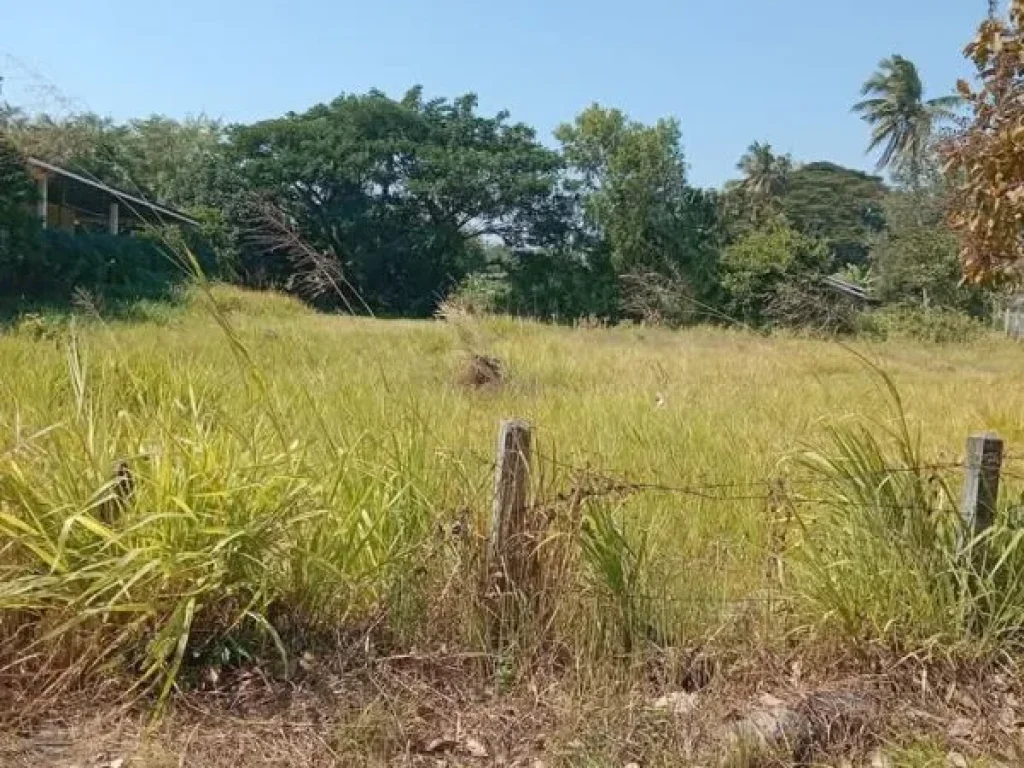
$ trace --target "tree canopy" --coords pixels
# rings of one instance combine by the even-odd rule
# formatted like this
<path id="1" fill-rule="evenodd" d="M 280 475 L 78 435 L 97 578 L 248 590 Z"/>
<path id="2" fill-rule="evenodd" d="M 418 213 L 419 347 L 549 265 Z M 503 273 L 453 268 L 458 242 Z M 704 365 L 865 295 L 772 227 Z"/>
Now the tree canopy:
<path id="1" fill-rule="evenodd" d="M 552 193 L 561 161 L 556 153 L 540 145 L 529 126 L 509 122 L 507 112 L 488 117 L 477 114 L 477 99 L 474 95 L 425 101 L 418 87 L 396 101 L 379 92 L 343 96 L 302 113 L 233 129 L 230 141 L 231 156 L 241 170 L 246 194 L 279 207 L 294 222 L 300 236 L 312 248 L 337 265 L 366 304 L 384 313 L 428 313 L 449 287 L 472 267 L 477 254 L 473 244 L 488 236 L 512 245 L 530 242 L 533 222 Z"/>
<path id="2" fill-rule="evenodd" d="M 869 241 L 871 234 L 880 231 L 884 225 L 882 202 L 886 194 L 886 187 L 880 178 L 827 162 L 815 162 L 801 166 L 790 174 L 786 193 L 782 200 L 782 209 L 786 217 L 799 232 L 823 240 L 832 251 L 834 264 L 839 267 L 847 263 L 864 264 L 869 257 Z"/>
<path id="3" fill-rule="evenodd" d="M 867 152 L 881 151 L 877 163 L 877 170 L 889 168 L 903 172 L 915 180 L 937 123 L 955 118 L 960 99 L 955 95 L 942 96 L 928 100 L 924 100 L 924 88 L 917 68 L 913 62 L 899 55 L 894 55 L 880 61 L 877 71 L 863 84 L 861 95 L 868 97 L 854 105 L 853 110 L 873 128 Z"/>
<path id="4" fill-rule="evenodd" d="M 980 283 L 1021 282 L 1024 259 L 1024 243 L 1021 236 L 1021 223 L 1024 218 L 1024 0 L 1012 0 L 1007 21 L 996 19 L 992 15 L 982 23 L 974 40 L 967 46 L 965 53 L 975 66 L 980 84 L 975 88 L 965 81 L 958 82 L 958 90 L 971 109 L 972 118 L 967 128 L 954 136 L 945 146 L 947 169 L 955 186 L 949 222 L 960 238 L 962 259 L 967 277 Z"/>
<path id="5" fill-rule="evenodd" d="M 699 189 L 689 182 L 681 123 L 670 117 L 641 123 L 617 108 L 593 104 L 555 130 L 553 147 L 505 111 L 484 114 L 474 94 L 432 99 L 416 86 L 397 99 L 372 89 L 250 124 L 227 125 L 202 117 L 178 120 L 156 115 L 120 123 L 88 112 L 59 119 L 0 107 L 0 127 L 10 143 L 7 166 L 16 169 L 27 152 L 192 213 L 218 278 L 293 291 L 321 307 L 388 315 L 427 316 L 447 297 L 468 305 L 561 320 L 586 317 L 681 323 L 709 317 L 718 320 L 850 329 L 849 313 L 832 314 L 825 276 L 843 274 L 888 303 L 950 307 L 980 313 L 988 306 L 958 284 L 964 272 L 952 253 L 959 233 L 969 270 L 976 277 L 1019 261 L 1020 172 L 1019 137 L 1019 9 L 1008 24 L 991 19 L 969 51 L 981 71 L 983 88 L 960 90 L 975 111 L 975 124 L 946 147 L 953 185 L 941 181 L 935 157 L 936 127 L 955 105 L 948 97 L 926 100 L 918 69 L 906 58 L 890 56 L 870 78 L 855 109 L 872 127 L 871 143 L 892 181 L 826 161 L 801 162 L 761 141 L 753 141 L 735 163 L 740 177 L 718 189 Z M 47 232 L 51 246 L 31 245 L 34 216 L 24 216 L 16 258 L 9 246 L 0 266 L 23 274 L 6 285 L 44 285 L 59 273 L 65 294 L 85 279 L 98 289 L 133 272 L 116 260 L 151 262 L 97 236 L 95 247 L 123 254 L 111 261 Z M 18 197 L 5 211 L 29 211 L 28 197 Z M 940 215 L 953 202 L 951 226 Z M 8 224 L 4 243 L 16 242 Z"/>

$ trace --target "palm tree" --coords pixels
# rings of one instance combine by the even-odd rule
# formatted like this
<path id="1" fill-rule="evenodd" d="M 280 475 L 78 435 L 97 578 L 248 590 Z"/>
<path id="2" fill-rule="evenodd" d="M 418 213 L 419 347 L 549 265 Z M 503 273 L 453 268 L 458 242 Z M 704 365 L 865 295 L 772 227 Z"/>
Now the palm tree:
<path id="1" fill-rule="evenodd" d="M 919 177 L 922 164 L 935 124 L 941 120 L 955 118 L 955 109 L 961 102 L 960 97 L 954 95 L 938 97 L 927 101 L 923 100 L 923 87 L 917 68 L 910 60 L 897 54 L 880 61 L 877 71 L 862 85 L 861 96 L 870 96 L 854 105 L 852 110 L 873 127 L 868 152 L 883 148 L 876 165 L 879 170 L 887 167 L 906 172 L 913 181 Z"/>
<path id="2" fill-rule="evenodd" d="M 789 155 L 775 155 L 770 144 L 754 141 L 736 165 L 744 176 L 740 186 L 758 198 L 767 199 L 779 196 L 785 189 L 792 166 L 792 161 Z"/>

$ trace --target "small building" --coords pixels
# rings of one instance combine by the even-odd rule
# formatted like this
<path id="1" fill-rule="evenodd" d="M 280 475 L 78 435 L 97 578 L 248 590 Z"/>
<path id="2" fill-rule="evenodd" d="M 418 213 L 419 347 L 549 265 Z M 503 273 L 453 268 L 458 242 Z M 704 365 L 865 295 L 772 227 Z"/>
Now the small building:
<path id="1" fill-rule="evenodd" d="M 197 221 L 176 210 L 160 205 L 36 158 L 28 158 L 28 169 L 38 186 L 37 211 L 42 227 L 73 232 L 124 234 L 147 226 L 171 224 L 198 227 Z"/>

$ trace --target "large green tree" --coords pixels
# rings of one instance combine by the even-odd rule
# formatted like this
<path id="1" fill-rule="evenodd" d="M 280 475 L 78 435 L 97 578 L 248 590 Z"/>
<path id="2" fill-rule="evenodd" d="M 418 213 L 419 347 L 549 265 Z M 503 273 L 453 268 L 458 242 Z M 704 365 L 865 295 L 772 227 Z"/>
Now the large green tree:
<path id="1" fill-rule="evenodd" d="M 508 121 L 508 114 L 478 115 L 476 96 L 427 100 L 416 87 L 398 101 L 376 91 L 363 95 L 346 95 L 305 112 L 234 129 L 231 140 L 233 159 L 242 172 L 246 194 L 277 207 L 294 229 L 295 236 L 339 271 L 348 285 L 377 312 L 420 315 L 431 311 L 449 287 L 478 261 L 480 240 L 490 238 L 515 246 L 530 241 L 535 221 L 545 216 L 561 161 L 557 154 L 538 144 L 532 128 Z M 271 274 L 293 270 L 274 243 L 249 243 L 247 267 Z"/>
<path id="2" fill-rule="evenodd" d="M 832 253 L 833 265 L 838 268 L 848 263 L 863 264 L 868 258 L 871 236 L 884 228 L 884 215 L 882 203 L 887 189 L 880 178 L 828 162 L 814 162 L 803 165 L 790 174 L 786 193 L 782 199 L 782 211 L 793 227 L 802 233 L 825 242 Z"/>
<path id="3" fill-rule="evenodd" d="M 644 276 L 670 278 L 677 285 L 686 284 L 694 297 L 706 297 L 714 288 L 718 251 L 718 210 L 715 196 L 688 186 L 679 125 L 675 120 L 660 120 L 649 126 L 631 120 L 620 110 L 593 105 L 582 112 L 571 124 L 564 124 L 555 131 L 570 170 L 582 188 L 585 220 L 596 250 L 606 253 L 616 274 L 632 277 L 633 286 Z"/>
<path id="4" fill-rule="evenodd" d="M 913 62 L 899 55 L 894 55 L 881 60 L 876 71 L 863 85 L 860 95 L 867 97 L 854 105 L 853 110 L 873 128 L 867 152 L 881 150 L 877 163 L 878 170 L 888 168 L 901 171 L 912 180 L 916 179 L 936 125 L 940 121 L 954 118 L 960 98 L 950 94 L 925 101 L 923 84 L 916 66 Z"/>

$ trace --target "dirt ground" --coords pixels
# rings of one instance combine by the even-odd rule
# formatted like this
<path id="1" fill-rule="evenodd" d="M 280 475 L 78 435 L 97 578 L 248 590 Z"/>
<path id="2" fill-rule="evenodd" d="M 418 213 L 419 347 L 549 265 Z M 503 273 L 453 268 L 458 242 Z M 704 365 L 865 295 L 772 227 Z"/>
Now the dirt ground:
<path id="1" fill-rule="evenodd" d="M 153 720 L 151 702 L 118 703 L 105 692 L 79 692 L 42 711 L 7 709 L 0 739 L 0 767 L 169 768 L 184 766 L 503 766 L 521 768 L 728 765 L 1010 766 L 1024 764 L 1024 697 L 1019 679 L 1000 669 L 977 670 L 973 678 L 947 675 L 924 666 L 866 674 L 808 674 L 800 662 L 735 663 L 698 687 L 664 679 L 626 686 L 604 680 L 539 675 L 506 683 L 483 674 L 479 658 L 440 653 L 387 658 L 341 672 L 310 659 L 291 681 L 271 680 L 253 668 L 208 675 L 194 690 L 176 695 L 161 717 Z"/>

